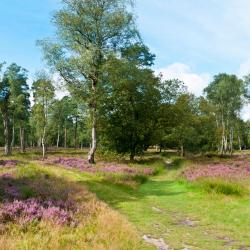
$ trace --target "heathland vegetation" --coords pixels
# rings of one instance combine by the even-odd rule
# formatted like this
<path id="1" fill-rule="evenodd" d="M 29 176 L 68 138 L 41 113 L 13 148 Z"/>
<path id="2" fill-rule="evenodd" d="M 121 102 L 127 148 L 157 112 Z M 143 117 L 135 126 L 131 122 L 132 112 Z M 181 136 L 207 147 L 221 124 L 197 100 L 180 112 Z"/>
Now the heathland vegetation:
<path id="1" fill-rule="evenodd" d="M 212 249 L 248 249 L 250 244 L 250 155 L 248 150 L 250 146 L 250 122 L 242 120 L 241 111 L 250 100 L 249 90 L 250 76 L 239 78 L 235 75 L 220 73 L 216 75 L 200 97 L 189 93 L 184 82 L 177 79 L 164 80 L 161 74 L 157 76 L 152 68 L 155 58 L 143 41 L 137 28 L 132 2 L 123 0 L 63 0 L 62 8 L 54 14 L 53 21 L 56 31 L 55 36 L 36 42 L 43 52 L 48 69 L 39 71 L 30 87 L 28 83 L 28 71 L 15 63 L 10 64 L 0 63 L 0 144 L 2 148 L 0 163 L 0 249 Z M 60 100 L 55 93 L 58 88 L 67 92 Z"/>

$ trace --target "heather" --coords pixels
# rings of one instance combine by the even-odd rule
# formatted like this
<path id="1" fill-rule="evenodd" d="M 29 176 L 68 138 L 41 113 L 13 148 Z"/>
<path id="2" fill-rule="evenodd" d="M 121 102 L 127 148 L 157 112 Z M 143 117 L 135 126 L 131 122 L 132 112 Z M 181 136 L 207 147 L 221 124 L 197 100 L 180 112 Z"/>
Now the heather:
<path id="1" fill-rule="evenodd" d="M 11 222 L 21 224 L 30 223 L 35 221 L 48 220 L 57 224 L 66 224 L 70 225 L 76 224 L 74 217 L 75 212 L 77 211 L 77 207 L 73 200 L 70 200 L 69 195 L 60 195 L 60 192 L 55 193 L 53 189 L 49 190 L 44 187 L 49 184 L 52 186 L 52 179 L 48 182 L 45 177 L 40 176 L 35 182 L 26 177 L 19 178 L 11 173 L 5 173 L 0 175 L 0 183 L 2 204 L 0 206 L 0 223 L 5 224 Z M 56 200 L 54 196 L 58 196 Z"/>
<path id="2" fill-rule="evenodd" d="M 111 237 L 116 249 L 130 249 L 124 245 L 132 246 L 134 249 L 138 249 L 141 244 L 136 232 L 124 219 L 96 199 L 94 195 L 89 192 L 82 186 L 62 178 L 59 178 L 52 174 L 38 168 L 31 164 L 31 165 L 0 174 L 0 197 L 1 201 L 0 206 L 0 242 L 6 245 L 6 249 L 22 249 L 28 247 L 28 249 L 60 249 L 98 249 L 107 249 L 106 246 L 111 244 Z M 114 229 L 119 235 L 119 237 L 114 236 Z M 108 222 L 113 223 L 108 226 Z M 35 240 L 39 236 L 39 241 Z M 132 242 L 129 241 L 132 237 Z"/>
<path id="3" fill-rule="evenodd" d="M 233 179 L 249 179 L 250 177 L 250 162 L 248 162 L 244 160 L 240 161 L 241 160 L 238 160 L 234 162 L 217 163 L 207 164 L 203 164 L 196 166 L 184 171 L 183 175 L 190 181 L 191 181 L 204 177 L 220 178 Z"/>
<path id="4" fill-rule="evenodd" d="M 51 164 L 55 164 L 71 169 L 76 169 L 83 172 L 94 173 L 116 173 L 121 174 L 136 175 L 141 174 L 148 175 L 152 175 L 154 174 L 154 170 L 150 168 L 142 168 L 130 167 L 127 165 L 123 165 L 115 163 L 103 162 L 98 162 L 98 165 L 95 165 L 89 164 L 87 160 L 79 158 L 71 158 L 60 157 L 56 158 L 50 158 L 46 160 L 46 163 Z"/>
<path id="5" fill-rule="evenodd" d="M 18 161 L 14 160 L 0 160 L 0 167 L 15 167 L 18 163 Z"/>
<path id="6" fill-rule="evenodd" d="M 21 224 L 44 220 L 49 220 L 54 223 L 59 225 L 68 224 L 75 224 L 73 216 L 70 212 L 69 208 L 64 201 L 57 201 L 49 200 L 45 201 L 33 198 L 32 199 L 22 200 L 15 200 L 11 202 L 5 202 L 0 208 L 0 222 L 5 223 L 12 222 Z"/>
<path id="7" fill-rule="evenodd" d="M 0 212 L 0 250 L 145 250 L 243 250 L 250 249 L 250 58 L 249 47 L 250 1 L 244 0 L 215 1 L 161 0 L 152 1 L 122 0 L 74 0 L 14 1 L 0 0 Z M 41 52 L 43 63 L 39 63 L 37 51 Z M 18 64 L 25 60 L 25 67 Z M 157 41 L 160 36 L 164 41 Z"/>

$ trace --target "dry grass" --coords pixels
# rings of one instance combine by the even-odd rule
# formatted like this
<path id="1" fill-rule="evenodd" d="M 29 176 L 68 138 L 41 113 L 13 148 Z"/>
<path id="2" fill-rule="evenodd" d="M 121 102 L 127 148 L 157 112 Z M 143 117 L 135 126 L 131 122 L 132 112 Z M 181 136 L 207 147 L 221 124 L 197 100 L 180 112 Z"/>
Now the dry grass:
<path id="1" fill-rule="evenodd" d="M 0 224 L 0 242 L 1 250 L 36 250 L 57 250 L 68 249 L 72 250 L 85 249 L 106 250 L 104 249 L 117 250 L 144 249 L 143 244 L 135 228 L 122 216 L 102 202 L 97 199 L 95 195 L 89 192 L 83 185 L 67 181 L 61 178 L 56 177 L 44 171 L 39 170 L 31 164 L 29 166 L 19 167 L 15 170 L 12 169 L 16 177 L 20 179 L 23 186 L 24 184 L 35 191 L 31 194 L 39 195 L 39 197 L 50 197 L 64 199 L 69 198 L 77 204 L 77 209 L 76 218 L 79 223 L 75 227 L 64 225 L 56 225 L 48 221 L 43 221 L 31 223 L 24 225 L 19 225 L 15 223 Z"/>
<path id="2" fill-rule="evenodd" d="M 88 249 L 103 250 L 107 249 L 112 250 L 125 250 L 142 249 L 142 244 L 135 229 L 122 217 L 117 212 L 113 211 L 101 203 L 98 202 L 93 205 L 95 210 L 98 209 L 98 214 L 83 225 L 73 229 L 65 227 L 61 227 L 46 223 L 42 223 L 37 227 L 31 226 L 23 231 L 20 228 L 12 226 L 9 230 L 0 236 L 0 244 L 2 250 L 25 250 L 23 249 L 32 250 L 45 250 L 49 249 L 53 250 L 70 249 L 83 249 L 90 250 Z"/>

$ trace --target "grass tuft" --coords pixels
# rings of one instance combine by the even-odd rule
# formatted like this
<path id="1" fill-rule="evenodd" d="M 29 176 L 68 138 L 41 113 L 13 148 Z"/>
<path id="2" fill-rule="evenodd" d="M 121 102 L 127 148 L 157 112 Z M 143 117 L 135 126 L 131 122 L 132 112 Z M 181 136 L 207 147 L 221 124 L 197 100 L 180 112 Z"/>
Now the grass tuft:
<path id="1" fill-rule="evenodd" d="M 199 179 L 201 180 L 197 181 L 197 184 L 200 188 L 209 193 L 214 193 L 218 194 L 229 195 L 242 196 L 247 193 L 247 190 L 240 184 L 236 182 L 232 182 L 228 180 L 216 179 Z"/>

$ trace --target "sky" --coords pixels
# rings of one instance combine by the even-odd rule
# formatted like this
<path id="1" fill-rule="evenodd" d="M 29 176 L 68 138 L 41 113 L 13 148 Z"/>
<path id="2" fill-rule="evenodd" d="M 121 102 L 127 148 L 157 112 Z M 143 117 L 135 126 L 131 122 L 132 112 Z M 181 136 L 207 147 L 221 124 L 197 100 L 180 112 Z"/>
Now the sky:
<path id="1" fill-rule="evenodd" d="M 162 72 L 165 79 L 177 78 L 184 81 L 191 92 L 197 95 L 201 95 L 203 90 L 213 78 L 214 75 L 223 72 L 237 75 L 242 77 L 250 72 L 250 0 L 244 0 L 137 0 L 134 10 L 137 18 L 137 24 L 144 42 L 156 56 L 154 69 L 157 73 Z M 60 8 L 60 0 L 0 0 L 0 60 L 9 63 L 15 62 L 29 71 L 30 79 L 34 77 L 35 72 L 45 66 L 40 49 L 36 45 L 36 40 L 52 36 L 55 30 L 51 22 L 51 18 L 54 11 Z M 250 118 L 250 107 L 244 110 L 243 115 L 245 119 Z"/>

